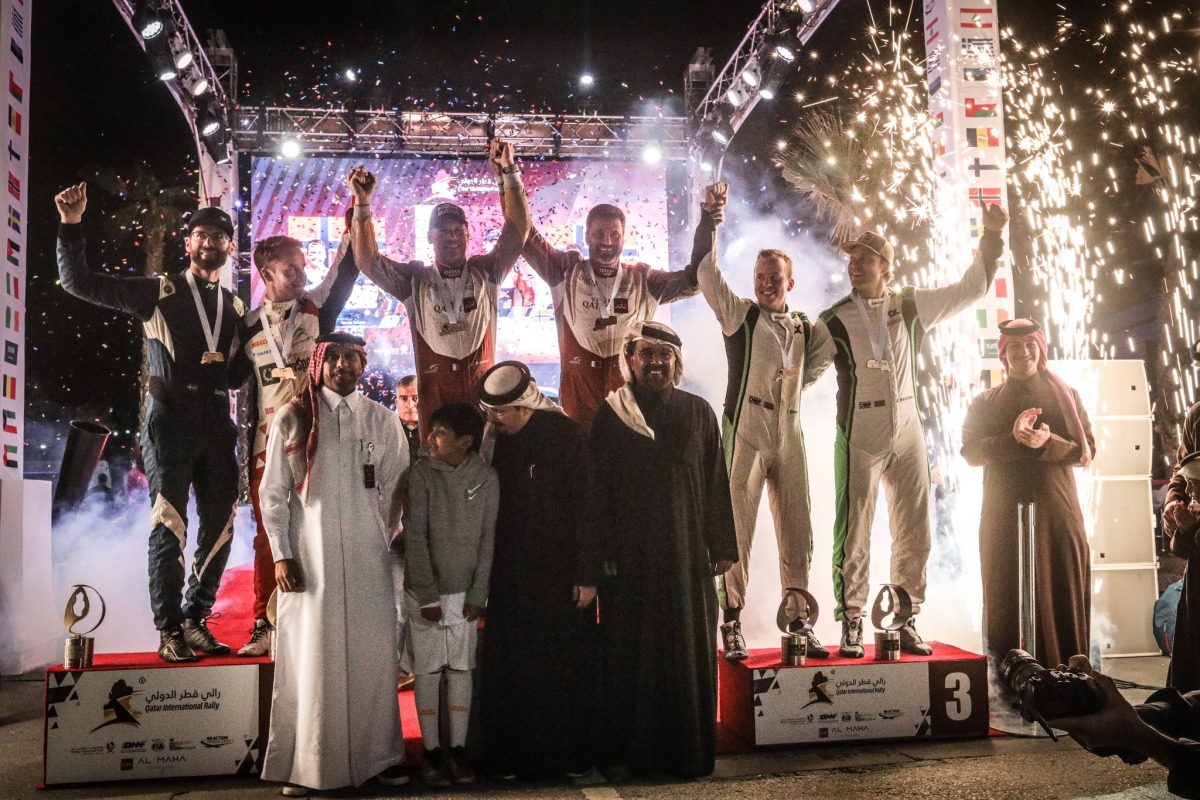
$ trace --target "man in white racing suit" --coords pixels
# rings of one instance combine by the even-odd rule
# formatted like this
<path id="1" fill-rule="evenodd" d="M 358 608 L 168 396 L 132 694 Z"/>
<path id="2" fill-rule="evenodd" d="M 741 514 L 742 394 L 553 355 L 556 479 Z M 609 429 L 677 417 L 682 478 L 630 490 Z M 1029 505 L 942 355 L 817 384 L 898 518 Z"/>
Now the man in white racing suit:
<path id="1" fill-rule="evenodd" d="M 915 619 L 926 594 L 926 565 L 931 548 L 928 459 L 916 397 L 918 356 L 924 333 L 943 320 L 958 313 L 986 295 L 1004 247 L 1000 235 L 1009 219 L 997 205 L 983 206 L 984 231 L 972 264 L 958 282 L 944 287 L 889 289 L 894 250 L 880 233 L 868 232 L 841 246 L 850 256 L 848 272 L 853 291 L 821 314 L 831 336 L 822 357 L 832 358 L 838 379 L 835 454 L 836 511 L 833 550 L 835 616 L 842 621 L 841 654 L 846 657 L 863 657 L 862 624 L 869 587 L 870 535 L 880 482 L 886 492 L 892 541 L 890 582 L 905 589 L 911 598 L 914 617 L 900 630 L 902 650 L 924 656 L 933 652 L 916 631 Z"/>
<path id="2" fill-rule="evenodd" d="M 725 659 L 740 660 L 748 656 L 740 625 L 740 613 L 745 604 L 751 549 L 762 491 L 765 482 L 776 532 L 782 588 L 807 589 L 812 551 L 812 531 L 807 468 L 800 414 L 801 391 L 821 375 L 831 362 L 828 329 L 819 321 L 813 323 L 802 312 L 788 309 L 787 294 L 794 286 L 791 257 L 779 249 L 760 250 L 754 268 L 755 300 L 735 296 L 717 266 L 715 241 L 697 267 L 697 280 L 702 293 L 720 324 L 727 352 L 728 382 L 722 418 L 724 453 L 729 473 L 739 560 L 724 574 L 725 600 L 721 630 Z M 709 186 L 703 210 L 720 222 L 727 197 L 727 183 Z M 812 635 L 808 636 L 808 656 L 826 659 L 830 652 Z"/>

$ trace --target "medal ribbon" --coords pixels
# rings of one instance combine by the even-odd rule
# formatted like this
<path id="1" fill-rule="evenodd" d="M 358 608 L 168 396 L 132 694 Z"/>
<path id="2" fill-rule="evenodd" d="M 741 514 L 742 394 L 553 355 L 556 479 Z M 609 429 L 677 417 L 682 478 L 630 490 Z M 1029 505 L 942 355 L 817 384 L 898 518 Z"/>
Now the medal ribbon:
<path id="1" fill-rule="evenodd" d="M 202 303 L 201 297 L 193 271 L 189 268 L 186 272 L 186 278 L 196 305 L 202 328 L 208 348 L 208 352 L 217 353 L 218 338 L 222 323 L 223 315 L 223 299 L 218 291 L 215 327 L 216 333 L 210 323 Z"/>
<path id="2" fill-rule="evenodd" d="M 879 304 L 879 312 L 876 320 L 872 320 L 872 315 L 865 302 L 857 293 L 852 291 L 851 296 L 863 317 L 872 348 L 875 361 L 884 361 L 886 333 L 886 326 L 885 317 L 887 304 L 885 295 L 884 301 Z"/>
<path id="3" fill-rule="evenodd" d="M 435 286 L 451 325 L 457 324 L 460 313 L 460 307 L 468 285 L 471 281 L 465 264 L 462 275 L 454 279 L 456 285 L 451 288 L 449 280 L 439 274 L 439 279 Z"/>
<path id="4" fill-rule="evenodd" d="M 281 355 L 281 349 L 277 344 L 272 333 L 269 315 L 264 308 L 263 321 L 263 327 L 272 357 L 278 368 L 282 369 L 287 366 Z M 289 311 L 295 311 L 295 300 L 290 309 L 285 310 L 279 324 L 281 329 L 287 328 L 282 345 L 282 353 L 290 353 L 297 326 L 294 319 L 292 325 L 288 328 Z M 294 318 L 295 314 L 289 316 Z"/>
<path id="5" fill-rule="evenodd" d="M 613 309 L 616 295 L 620 287 L 622 275 L 622 268 L 620 263 L 618 262 L 616 273 L 613 280 L 613 284 L 608 298 L 604 303 L 604 317 L 606 318 L 614 316 Z M 589 259 L 585 262 L 588 276 L 594 286 L 598 290 L 602 291 L 598 276 L 595 272 Z"/>

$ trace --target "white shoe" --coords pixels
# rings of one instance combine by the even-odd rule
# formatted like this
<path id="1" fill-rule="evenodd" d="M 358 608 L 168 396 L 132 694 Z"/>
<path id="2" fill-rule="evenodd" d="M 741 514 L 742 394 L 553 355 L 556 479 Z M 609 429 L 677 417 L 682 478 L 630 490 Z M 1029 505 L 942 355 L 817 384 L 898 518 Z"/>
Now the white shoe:
<path id="1" fill-rule="evenodd" d="M 842 620 L 842 632 L 839 650 L 841 656 L 848 658 L 862 658 L 865 653 L 863 645 L 863 623 L 862 618 Z"/>
<path id="2" fill-rule="evenodd" d="M 238 650 L 237 655 L 241 657 L 258 657 L 268 655 L 270 651 L 270 638 L 274 629 L 267 620 L 261 618 L 256 620 L 249 639 L 245 645 Z"/>
<path id="3" fill-rule="evenodd" d="M 312 792 L 311 788 L 293 784 L 285 784 L 280 791 L 281 795 L 287 797 L 308 797 Z"/>

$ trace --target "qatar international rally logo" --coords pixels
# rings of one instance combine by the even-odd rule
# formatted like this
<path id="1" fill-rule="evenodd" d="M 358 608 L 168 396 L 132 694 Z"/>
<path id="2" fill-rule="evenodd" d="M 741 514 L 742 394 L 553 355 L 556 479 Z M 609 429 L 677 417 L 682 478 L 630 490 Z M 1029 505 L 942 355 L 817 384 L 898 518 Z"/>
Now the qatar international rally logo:
<path id="1" fill-rule="evenodd" d="M 141 713 L 131 709 L 131 702 L 134 695 L 139 693 L 130 687 L 123 679 L 119 679 L 113 685 L 109 693 L 108 702 L 102 707 L 105 721 L 92 730 L 93 732 L 112 725 L 124 725 L 134 727 L 140 727 L 139 717 Z"/>
<path id="2" fill-rule="evenodd" d="M 806 707 L 816 704 L 832 704 L 833 702 L 828 693 L 827 687 L 828 679 L 823 672 L 818 670 L 813 676 L 812 683 L 808 692 L 809 702 L 802 707 Z"/>

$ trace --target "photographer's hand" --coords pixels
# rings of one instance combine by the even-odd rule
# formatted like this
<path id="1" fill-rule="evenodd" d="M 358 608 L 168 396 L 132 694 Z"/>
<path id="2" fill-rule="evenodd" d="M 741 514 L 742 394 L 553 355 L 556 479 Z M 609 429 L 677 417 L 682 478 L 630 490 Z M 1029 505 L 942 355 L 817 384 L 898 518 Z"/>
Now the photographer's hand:
<path id="1" fill-rule="evenodd" d="M 1111 678 L 1094 670 L 1085 655 L 1075 655 L 1070 658 L 1068 666 L 1089 676 L 1104 699 L 1104 705 L 1100 711 L 1090 715 L 1047 720 L 1050 727 L 1067 731 L 1072 737 L 1090 750 L 1118 749 L 1136 751 L 1169 768 L 1178 745 L 1177 741 L 1161 733 L 1144 722 L 1130 703 L 1122 696 Z"/>

